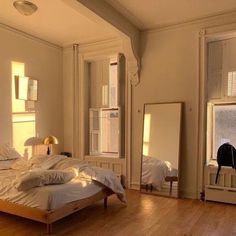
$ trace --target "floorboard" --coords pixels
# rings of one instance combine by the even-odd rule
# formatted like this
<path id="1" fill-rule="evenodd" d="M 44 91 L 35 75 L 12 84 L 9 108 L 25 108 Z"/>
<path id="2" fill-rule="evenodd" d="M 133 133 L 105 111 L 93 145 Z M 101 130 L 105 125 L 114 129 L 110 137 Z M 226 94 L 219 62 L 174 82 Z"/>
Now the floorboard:
<path id="1" fill-rule="evenodd" d="M 167 198 L 141 194 L 137 191 L 127 190 L 128 207 L 123 206 L 115 197 L 108 198 L 108 209 L 103 209 L 103 202 L 99 202 L 59 221 L 53 224 L 53 229 L 54 235 L 63 236 L 111 236 L 137 236 L 142 235 L 149 236 L 164 236 L 181 235 L 185 236 L 196 235 L 202 236 L 204 235 L 221 236 L 236 235 L 236 205 L 208 202 L 204 203 L 197 200 L 177 199 Z M 3 213 L 0 213 L 0 236 L 27 236 L 45 235 L 45 225 L 40 223 Z"/>

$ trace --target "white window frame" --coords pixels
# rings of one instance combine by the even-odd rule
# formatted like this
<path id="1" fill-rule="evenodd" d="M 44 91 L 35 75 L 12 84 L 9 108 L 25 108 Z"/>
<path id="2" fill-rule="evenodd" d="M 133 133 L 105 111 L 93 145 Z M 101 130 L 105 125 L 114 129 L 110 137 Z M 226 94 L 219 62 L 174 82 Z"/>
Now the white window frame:
<path id="1" fill-rule="evenodd" d="M 206 146 L 206 153 L 207 161 L 211 161 L 211 160 L 215 161 L 217 156 L 217 150 L 214 150 L 215 144 L 215 116 L 214 107 L 218 106 L 236 105 L 236 101 L 232 101 L 230 102 L 226 101 L 222 100 L 224 101 L 212 101 L 208 102 L 207 107 L 207 127 Z"/>

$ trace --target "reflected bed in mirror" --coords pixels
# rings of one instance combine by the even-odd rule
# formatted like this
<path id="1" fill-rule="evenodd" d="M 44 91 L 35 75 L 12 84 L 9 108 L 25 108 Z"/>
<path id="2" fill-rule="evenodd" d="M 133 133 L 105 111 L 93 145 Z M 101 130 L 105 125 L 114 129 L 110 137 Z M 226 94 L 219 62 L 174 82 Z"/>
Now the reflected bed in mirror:
<path id="1" fill-rule="evenodd" d="M 141 192 L 173 197 L 179 197 L 179 153 L 180 147 L 181 123 L 182 103 L 163 103 L 161 104 L 145 104 L 144 107 L 143 136 L 142 155 L 141 178 Z"/>
<path id="2" fill-rule="evenodd" d="M 17 76 L 15 76 L 15 89 L 16 99 L 31 101 L 37 101 L 38 96 L 38 81 L 29 77 Z"/>

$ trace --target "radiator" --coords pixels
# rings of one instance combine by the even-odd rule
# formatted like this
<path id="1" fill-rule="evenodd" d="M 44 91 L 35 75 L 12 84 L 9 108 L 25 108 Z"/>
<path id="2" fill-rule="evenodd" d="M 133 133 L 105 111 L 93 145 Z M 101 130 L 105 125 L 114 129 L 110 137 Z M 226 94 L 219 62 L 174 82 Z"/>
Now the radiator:
<path id="1" fill-rule="evenodd" d="M 220 171 L 218 179 L 217 184 L 215 184 L 215 180 L 218 167 L 219 166 L 211 166 L 211 165 L 205 167 L 204 176 L 205 174 L 205 200 L 222 202 L 236 204 L 236 170 L 231 167 L 221 167 L 221 171 Z"/>

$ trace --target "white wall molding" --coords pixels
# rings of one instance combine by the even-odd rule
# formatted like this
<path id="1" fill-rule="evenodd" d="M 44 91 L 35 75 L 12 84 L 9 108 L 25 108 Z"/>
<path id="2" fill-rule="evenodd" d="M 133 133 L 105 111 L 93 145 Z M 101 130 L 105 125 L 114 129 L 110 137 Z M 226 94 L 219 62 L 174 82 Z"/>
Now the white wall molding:
<path id="1" fill-rule="evenodd" d="M 180 190 L 180 197 L 183 198 L 192 199 L 196 199 L 197 192 L 193 191 Z"/>
<path id="2" fill-rule="evenodd" d="M 205 35 L 207 42 L 213 40 L 220 40 L 229 38 L 234 37 L 236 37 L 236 22 L 232 23 L 226 24 L 224 24 L 212 27 L 208 27 L 204 29 L 205 33 Z"/>
<path id="3" fill-rule="evenodd" d="M 131 84 L 136 86 L 139 84 L 140 80 L 141 62 L 139 56 L 134 54 L 138 50 L 133 50 L 134 43 L 129 42 L 133 39 L 123 36 L 122 38 L 124 51 L 126 57 L 129 70 L 128 71 L 128 77 L 131 82 Z M 138 47 L 138 45 L 135 46 Z"/>
<path id="4" fill-rule="evenodd" d="M 197 198 L 200 198 L 200 193 L 205 190 L 204 189 L 204 177 L 203 179 L 204 172 L 204 168 L 206 153 L 206 85 L 205 87 L 206 81 L 206 41 L 205 37 L 206 35 L 206 31 L 207 30 L 203 29 L 199 31 L 199 61 L 198 78 L 199 76 L 198 85 L 198 104 L 197 108 L 198 120 L 197 141 L 198 142 L 197 157 L 197 167 L 198 169 L 196 178 L 197 180 Z"/>
<path id="5" fill-rule="evenodd" d="M 79 140 L 78 136 L 79 132 L 79 126 L 77 116 L 78 118 L 79 106 L 79 100 L 80 100 L 78 91 L 79 83 L 79 60 L 78 55 L 79 57 L 79 46 L 78 44 L 74 44 L 73 47 L 73 156 L 79 156 Z"/>
<path id="6" fill-rule="evenodd" d="M 216 26 L 221 26 L 219 25 L 226 24 L 229 19 L 232 23 L 236 21 L 236 9 L 233 9 L 235 10 L 223 12 L 218 14 L 208 16 L 199 18 L 195 18 L 180 22 L 177 22 L 160 26 L 150 29 L 148 29 L 141 31 L 142 35 L 144 33 L 154 33 L 167 30 L 177 29 L 179 28 L 193 26 L 193 25 L 206 24 L 210 22 L 215 22 L 220 21 L 222 22 L 216 23 Z M 222 20 L 226 22 L 224 23 L 222 21 Z"/>
<path id="7" fill-rule="evenodd" d="M 130 185 L 130 189 L 135 190 L 141 191 L 140 190 L 140 183 L 138 182 L 132 182 Z"/>
<path id="8" fill-rule="evenodd" d="M 25 32 L 12 27 L 2 23 L 0 23 L 0 28 L 3 29 L 4 29 L 17 34 L 22 36 L 23 37 L 33 40 L 48 46 L 55 48 L 59 50 L 62 50 L 62 47 L 59 45 L 52 43 L 48 41 L 32 35 Z"/>

